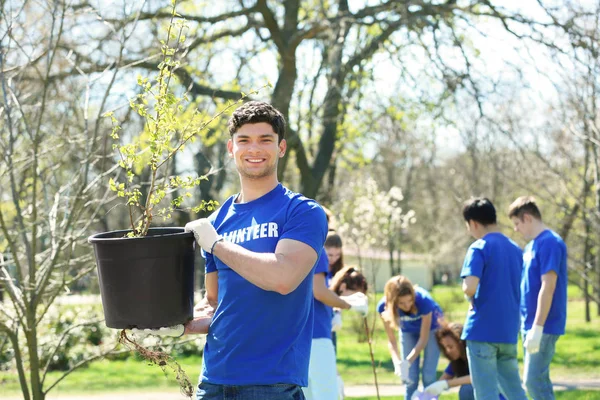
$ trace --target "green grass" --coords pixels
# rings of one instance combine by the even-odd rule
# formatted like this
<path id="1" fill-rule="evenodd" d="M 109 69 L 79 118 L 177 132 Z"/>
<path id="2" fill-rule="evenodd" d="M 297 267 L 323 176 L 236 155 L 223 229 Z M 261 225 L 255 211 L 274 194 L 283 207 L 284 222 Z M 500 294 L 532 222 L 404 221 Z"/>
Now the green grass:
<path id="1" fill-rule="evenodd" d="M 165 375 L 159 367 L 149 365 L 137 358 L 131 358 L 125 361 L 109 361 L 105 360 L 93 363 L 89 367 L 78 370 L 60 383 L 51 393 L 55 394 L 94 393 L 113 391 L 147 391 L 178 390 L 173 373 Z M 597 378 L 600 367 L 600 342 L 598 338 L 600 325 L 597 318 L 590 324 L 584 323 L 584 303 L 570 288 L 571 301 L 569 302 L 567 334 L 558 341 L 556 354 L 551 368 L 553 380 L 571 382 L 581 379 Z M 364 326 L 361 319 L 353 313 L 345 312 L 343 329 L 338 334 L 338 369 L 347 385 L 364 384 L 373 385 L 373 374 L 368 344 L 364 339 Z M 378 379 L 380 384 L 399 384 L 398 379 L 393 373 L 393 368 L 387 347 L 387 339 L 379 316 L 371 312 L 368 323 L 375 323 L 375 331 L 372 341 Z M 454 321 L 463 322 L 465 314 L 465 303 L 458 287 L 435 287 L 432 292 L 434 297 L 444 309 L 447 317 Z M 19 395 L 20 391 L 15 371 L 1 371 L 0 376 L 0 391 L 4 395 L 14 396 Z M 201 367 L 201 356 L 177 358 L 193 384 L 197 380 Z M 557 393 L 557 398 L 567 400 L 600 398 L 600 392 L 570 391 Z M 438 366 L 439 374 L 446 367 L 447 361 L 442 357 Z M 50 373 L 46 382 L 53 382 L 61 373 Z M 449 400 L 457 397 L 450 394 L 443 398 Z M 379 300 L 380 296 L 372 296 L 373 301 Z"/>
<path id="2" fill-rule="evenodd" d="M 556 392 L 556 399 L 561 400 L 596 400 L 600 397 L 600 393 L 597 391 L 566 391 L 562 392 Z M 444 394 L 440 399 L 447 400 L 459 400 L 458 394 L 454 393 Z M 352 400 L 377 400 L 377 396 L 372 396 L 370 397 L 353 397 Z M 387 400 L 398 399 L 396 396 L 392 397 L 385 396 L 379 398 L 383 400 Z"/>

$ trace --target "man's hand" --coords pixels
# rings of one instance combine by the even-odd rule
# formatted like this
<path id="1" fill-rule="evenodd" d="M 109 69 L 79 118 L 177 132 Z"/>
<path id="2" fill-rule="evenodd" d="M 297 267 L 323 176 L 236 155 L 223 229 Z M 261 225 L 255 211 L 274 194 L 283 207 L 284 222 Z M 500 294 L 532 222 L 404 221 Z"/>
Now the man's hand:
<path id="1" fill-rule="evenodd" d="M 527 333 L 524 343 L 524 347 L 529 354 L 534 354 L 539 352 L 540 345 L 543 333 L 543 326 L 537 325 L 533 325 L 531 329 Z"/>
<path id="2" fill-rule="evenodd" d="M 185 231 L 188 232 L 190 231 L 194 233 L 195 238 L 198 244 L 203 248 L 205 252 L 212 253 L 213 247 L 216 242 L 223 239 L 216 231 L 210 221 L 206 218 L 202 218 L 197 220 L 189 222 L 185 226 Z"/>
<path id="3" fill-rule="evenodd" d="M 401 379 L 403 383 L 409 384 L 413 382 L 412 381 L 409 377 L 409 371 L 411 363 L 407 360 L 402 360 L 394 364 L 395 369 L 394 373 Z"/>
<path id="4" fill-rule="evenodd" d="M 130 330 L 133 335 L 141 340 L 142 339 L 149 335 L 160 336 L 181 337 L 184 333 L 184 329 L 185 329 L 183 324 L 180 324 L 169 327 L 163 327 L 156 329 L 140 329 L 134 328 Z"/>
<path id="5" fill-rule="evenodd" d="M 350 305 L 350 309 L 360 314 L 365 318 L 368 314 L 368 298 L 363 292 L 357 292 L 353 294 L 348 296 L 341 296 L 340 298 Z"/>
<path id="6" fill-rule="evenodd" d="M 448 382 L 445 380 L 441 380 L 436 382 L 435 382 L 428 386 L 424 389 L 424 393 L 434 395 L 438 395 L 443 394 L 441 393 L 449 388 Z"/>
<path id="7" fill-rule="evenodd" d="M 193 313 L 194 318 L 201 317 L 212 317 L 214 314 L 215 309 L 210 304 L 206 298 L 203 298 L 201 301 L 194 306 Z"/>

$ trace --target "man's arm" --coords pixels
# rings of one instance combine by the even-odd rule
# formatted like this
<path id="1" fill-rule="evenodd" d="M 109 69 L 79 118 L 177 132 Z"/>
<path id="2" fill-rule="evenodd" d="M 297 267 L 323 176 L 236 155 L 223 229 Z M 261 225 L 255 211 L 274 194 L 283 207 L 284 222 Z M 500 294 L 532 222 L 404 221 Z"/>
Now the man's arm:
<path id="1" fill-rule="evenodd" d="M 261 253 L 253 252 L 233 243 L 222 241 L 216 242 L 213 247 L 213 254 L 232 269 L 248 281 L 265 290 L 274 291 L 284 295 L 288 294 L 295 290 L 311 271 L 317 260 L 318 254 L 312 247 L 300 241 L 289 239 L 281 239 L 278 243 L 274 253 Z"/>
<path id="2" fill-rule="evenodd" d="M 475 294 L 480 280 L 477 276 L 470 275 L 463 278 L 462 288 L 463 292 L 468 298 L 472 298 Z"/>
<path id="3" fill-rule="evenodd" d="M 557 281 L 557 275 L 555 271 L 550 271 L 542 275 L 541 280 L 541 287 L 538 296 L 536 313 L 533 325 L 544 326 L 552 303 Z"/>
<path id="4" fill-rule="evenodd" d="M 333 292 L 327 288 L 325 277 L 323 273 L 315 273 L 313 279 L 313 290 L 314 298 L 318 300 L 328 306 L 332 307 L 336 307 L 342 309 L 349 309 L 350 305 Z"/>

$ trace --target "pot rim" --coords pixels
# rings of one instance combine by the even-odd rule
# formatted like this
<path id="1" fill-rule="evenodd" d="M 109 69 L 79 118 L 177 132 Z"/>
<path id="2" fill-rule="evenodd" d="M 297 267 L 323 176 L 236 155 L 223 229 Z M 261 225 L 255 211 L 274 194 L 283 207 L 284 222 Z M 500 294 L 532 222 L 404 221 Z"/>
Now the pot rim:
<path id="1" fill-rule="evenodd" d="M 138 237 L 124 237 L 124 235 L 132 231 L 132 229 L 120 230 L 116 230 L 105 232 L 99 232 L 88 237 L 87 241 L 92 244 L 97 243 L 104 243 L 122 241 L 126 240 L 130 241 L 147 240 L 159 239 L 165 237 L 180 236 L 193 238 L 194 236 L 193 232 L 186 232 L 184 227 L 156 227 L 154 228 L 149 228 L 149 231 L 153 231 L 160 230 L 165 231 L 163 234 Z M 105 235 L 116 235 L 118 234 L 122 234 L 115 237 L 101 237 Z"/>

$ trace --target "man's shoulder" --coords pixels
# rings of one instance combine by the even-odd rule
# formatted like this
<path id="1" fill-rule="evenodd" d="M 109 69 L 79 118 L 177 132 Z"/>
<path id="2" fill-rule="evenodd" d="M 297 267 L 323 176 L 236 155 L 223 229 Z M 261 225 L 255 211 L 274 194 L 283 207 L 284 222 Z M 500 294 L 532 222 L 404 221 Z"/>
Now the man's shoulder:
<path id="1" fill-rule="evenodd" d="M 302 211 L 313 212 L 321 214 L 325 217 L 325 212 L 316 200 L 307 197 L 300 193 L 291 190 L 284 186 L 283 185 L 283 189 L 282 195 L 286 198 L 289 203 L 289 208 L 290 212 Z"/>
<path id="2" fill-rule="evenodd" d="M 535 244 L 539 247 L 554 246 L 567 247 L 564 241 L 560 235 L 552 230 L 548 229 L 543 232 L 539 237 L 535 239 Z"/>
<path id="3" fill-rule="evenodd" d="M 226 200 L 214 211 L 207 217 L 213 224 L 221 214 L 222 215 L 227 212 L 227 211 L 230 207 L 233 201 L 237 195 L 232 195 Z"/>

